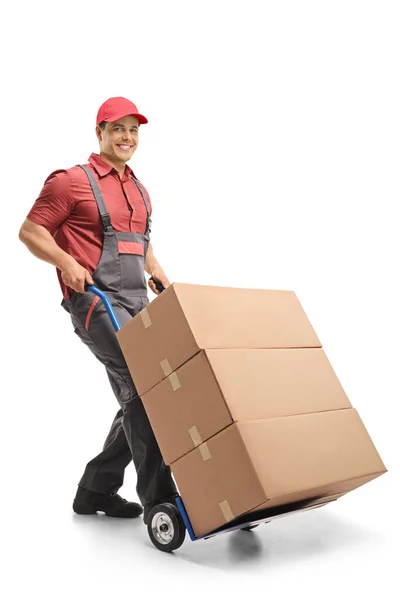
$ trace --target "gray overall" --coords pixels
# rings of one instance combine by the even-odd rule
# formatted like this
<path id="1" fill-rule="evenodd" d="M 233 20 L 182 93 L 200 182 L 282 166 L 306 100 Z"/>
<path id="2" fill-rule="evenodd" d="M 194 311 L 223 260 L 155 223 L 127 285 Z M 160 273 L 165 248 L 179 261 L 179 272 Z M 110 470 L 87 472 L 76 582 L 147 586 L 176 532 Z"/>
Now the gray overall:
<path id="1" fill-rule="evenodd" d="M 133 460 L 137 473 L 137 494 L 142 505 L 177 492 L 169 467 L 165 465 L 141 400 L 137 392 L 116 337 L 114 328 L 103 303 L 92 291 L 82 293 L 75 292 L 68 300 L 62 302 L 62 306 L 69 312 L 75 332 L 105 366 L 110 383 L 121 408 L 117 412 L 101 453 L 88 463 L 79 485 L 87 489 L 107 494 L 118 490 L 123 485 L 125 467 Z M 147 222 L 145 234 L 114 231 L 100 189 L 92 172 L 87 166 L 79 165 L 87 175 L 97 203 L 104 231 L 103 248 L 101 258 L 92 276 L 95 285 L 106 293 L 122 326 L 149 304 L 144 268 L 150 237 L 151 220 L 149 214 L 149 206 L 139 182 L 131 176 L 139 190 L 147 209 Z"/>

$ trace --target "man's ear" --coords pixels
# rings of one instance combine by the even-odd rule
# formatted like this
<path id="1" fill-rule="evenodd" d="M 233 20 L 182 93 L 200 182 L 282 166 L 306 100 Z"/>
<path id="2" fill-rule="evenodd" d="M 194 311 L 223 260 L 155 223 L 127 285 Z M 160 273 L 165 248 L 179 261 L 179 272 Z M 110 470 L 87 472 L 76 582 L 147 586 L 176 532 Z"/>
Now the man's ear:
<path id="1" fill-rule="evenodd" d="M 98 125 L 96 127 L 96 135 L 99 141 L 103 140 L 102 139 L 102 131 Z"/>

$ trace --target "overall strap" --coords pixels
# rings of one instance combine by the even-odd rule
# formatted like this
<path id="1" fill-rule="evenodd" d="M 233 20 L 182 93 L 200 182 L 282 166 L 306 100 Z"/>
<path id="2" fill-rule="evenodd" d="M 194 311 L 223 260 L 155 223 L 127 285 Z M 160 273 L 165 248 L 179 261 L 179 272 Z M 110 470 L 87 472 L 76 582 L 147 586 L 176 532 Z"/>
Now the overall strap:
<path id="1" fill-rule="evenodd" d="M 144 203 L 146 207 L 147 214 L 146 227 L 145 235 L 148 239 L 149 240 L 150 239 L 151 225 L 152 221 L 150 217 L 150 211 L 149 204 L 146 198 L 143 190 L 138 179 L 136 179 L 131 173 L 131 177 L 134 182 L 139 190 L 140 193 L 143 199 Z"/>
<path id="2" fill-rule="evenodd" d="M 88 178 L 97 204 L 101 219 L 104 231 L 106 232 L 113 231 L 110 216 L 106 208 L 104 200 L 97 182 L 92 173 L 90 169 L 84 165 L 75 165 L 82 168 L 85 172 Z"/>

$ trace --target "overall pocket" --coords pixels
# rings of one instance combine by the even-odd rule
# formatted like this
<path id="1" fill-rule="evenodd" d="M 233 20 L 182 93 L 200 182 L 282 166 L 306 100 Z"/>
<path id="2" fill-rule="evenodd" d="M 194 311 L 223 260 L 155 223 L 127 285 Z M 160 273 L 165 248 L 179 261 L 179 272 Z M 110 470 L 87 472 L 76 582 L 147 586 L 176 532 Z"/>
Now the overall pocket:
<path id="1" fill-rule="evenodd" d="M 132 241 L 126 241 L 118 240 L 118 250 L 121 272 L 121 292 L 129 295 L 130 293 L 142 290 L 147 290 L 147 285 L 144 273 L 145 258 L 144 257 L 144 242 Z"/>

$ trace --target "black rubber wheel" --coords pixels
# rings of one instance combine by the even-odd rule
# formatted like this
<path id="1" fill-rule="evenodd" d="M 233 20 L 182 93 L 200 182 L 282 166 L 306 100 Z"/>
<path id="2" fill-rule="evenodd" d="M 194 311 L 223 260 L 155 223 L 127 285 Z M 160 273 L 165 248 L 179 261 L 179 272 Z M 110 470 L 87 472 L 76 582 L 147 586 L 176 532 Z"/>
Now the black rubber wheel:
<path id="1" fill-rule="evenodd" d="M 149 537 L 156 548 L 164 552 L 171 552 L 182 546 L 186 533 L 186 528 L 177 506 L 170 503 L 163 503 L 152 508 L 148 517 L 148 525 L 147 525 Z"/>
<path id="2" fill-rule="evenodd" d="M 249 531 L 259 526 L 259 524 L 254 524 L 256 525 L 253 525 L 241 528 L 242 531 Z"/>

